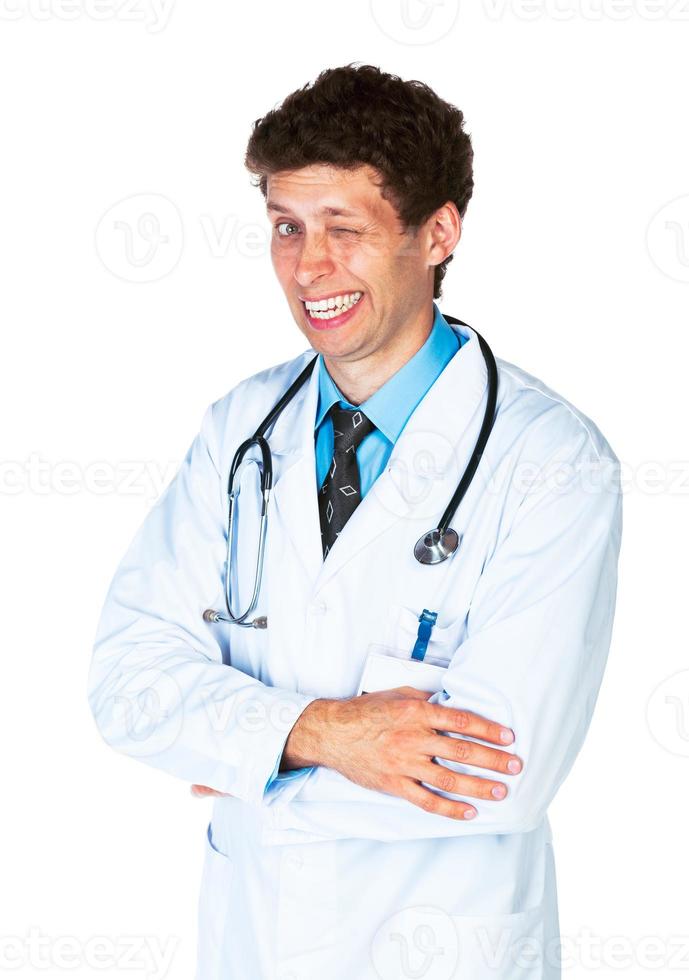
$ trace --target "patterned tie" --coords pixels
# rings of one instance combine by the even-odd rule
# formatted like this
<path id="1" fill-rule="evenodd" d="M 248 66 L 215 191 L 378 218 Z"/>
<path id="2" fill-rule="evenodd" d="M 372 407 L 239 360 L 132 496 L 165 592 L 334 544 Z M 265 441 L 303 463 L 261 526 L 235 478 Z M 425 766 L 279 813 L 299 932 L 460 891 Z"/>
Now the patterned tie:
<path id="1" fill-rule="evenodd" d="M 334 432 L 334 452 L 333 459 L 318 496 L 323 554 L 324 560 L 341 531 L 361 500 L 359 471 L 356 455 L 357 448 L 366 435 L 376 427 L 361 410 L 343 408 L 335 403 L 328 413 L 332 419 Z"/>

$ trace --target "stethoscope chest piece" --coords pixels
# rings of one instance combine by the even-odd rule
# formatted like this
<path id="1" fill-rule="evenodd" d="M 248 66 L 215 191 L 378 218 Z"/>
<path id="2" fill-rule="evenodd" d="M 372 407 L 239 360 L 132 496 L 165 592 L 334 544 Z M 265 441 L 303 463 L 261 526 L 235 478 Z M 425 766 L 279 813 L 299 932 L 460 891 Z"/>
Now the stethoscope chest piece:
<path id="1" fill-rule="evenodd" d="M 414 556 L 421 564 L 428 565 L 438 564 L 455 553 L 459 545 L 459 538 L 457 534 L 451 527 L 443 531 L 435 527 L 420 537 L 414 547 Z"/>

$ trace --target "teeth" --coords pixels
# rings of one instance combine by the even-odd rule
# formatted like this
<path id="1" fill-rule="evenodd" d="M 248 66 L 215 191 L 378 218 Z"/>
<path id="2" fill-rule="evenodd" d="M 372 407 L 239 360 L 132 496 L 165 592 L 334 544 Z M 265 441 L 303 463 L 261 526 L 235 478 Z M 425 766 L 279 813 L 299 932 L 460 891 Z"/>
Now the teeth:
<path id="1" fill-rule="evenodd" d="M 359 291 L 353 293 L 340 295 L 317 301 L 306 301 L 305 306 L 311 316 L 317 319 L 330 319 L 352 308 L 360 299 L 363 294 Z"/>

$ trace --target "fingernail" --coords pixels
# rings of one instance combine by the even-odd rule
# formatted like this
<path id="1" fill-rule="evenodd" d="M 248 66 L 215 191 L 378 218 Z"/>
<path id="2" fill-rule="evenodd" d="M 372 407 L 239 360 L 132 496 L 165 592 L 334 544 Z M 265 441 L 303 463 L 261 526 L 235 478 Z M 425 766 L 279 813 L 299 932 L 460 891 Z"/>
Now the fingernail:
<path id="1" fill-rule="evenodd" d="M 468 820 L 469 819 L 473 819 L 476 815 L 477 810 L 471 809 L 469 809 L 464 812 L 464 819 Z"/>
<path id="2" fill-rule="evenodd" d="M 513 759 L 508 762 L 507 767 L 508 771 L 512 773 L 516 773 L 520 772 L 522 767 L 519 759 Z"/>
<path id="3" fill-rule="evenodd" d="M 503 786 L 496 786 L 491 789 L 491 793 L 493 797 L 497 799 L 501 799 L 505 797 L 506 793 L 506 788 Z"/>
<path id="4" fill-rule="evenodd" d="M 509 743 L 513 741 L 514 737 L 513 733 L 511 730 L 503 728 L 500 732 L 500 740 L 504 743 Z"/>

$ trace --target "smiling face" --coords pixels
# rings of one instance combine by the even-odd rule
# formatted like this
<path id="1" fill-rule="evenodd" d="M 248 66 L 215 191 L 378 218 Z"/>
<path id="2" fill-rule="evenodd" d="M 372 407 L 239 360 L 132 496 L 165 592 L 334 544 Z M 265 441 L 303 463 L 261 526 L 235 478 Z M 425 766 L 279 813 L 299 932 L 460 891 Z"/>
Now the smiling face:
<path id="1" fill-rule="evenodd" d="M 459 236 L 459 216 L 451 202 L 415 231 L 405 231 L 393 205 L 381 196 L 377 172 L 367 165 L 351 170 L 318 164 L 293 171 L 282 171 L 268 176 L 266 205 L 272 227 L 271 260 L 296 322 L 313 348 L 322 354 L 336 381 L 337 367 L 351 374 L 354 366 L 380 375 L 382 366 L 387 363 L 389 376 L 422 346 L 432 325 L 434 267 L 451 252 Z"/>

